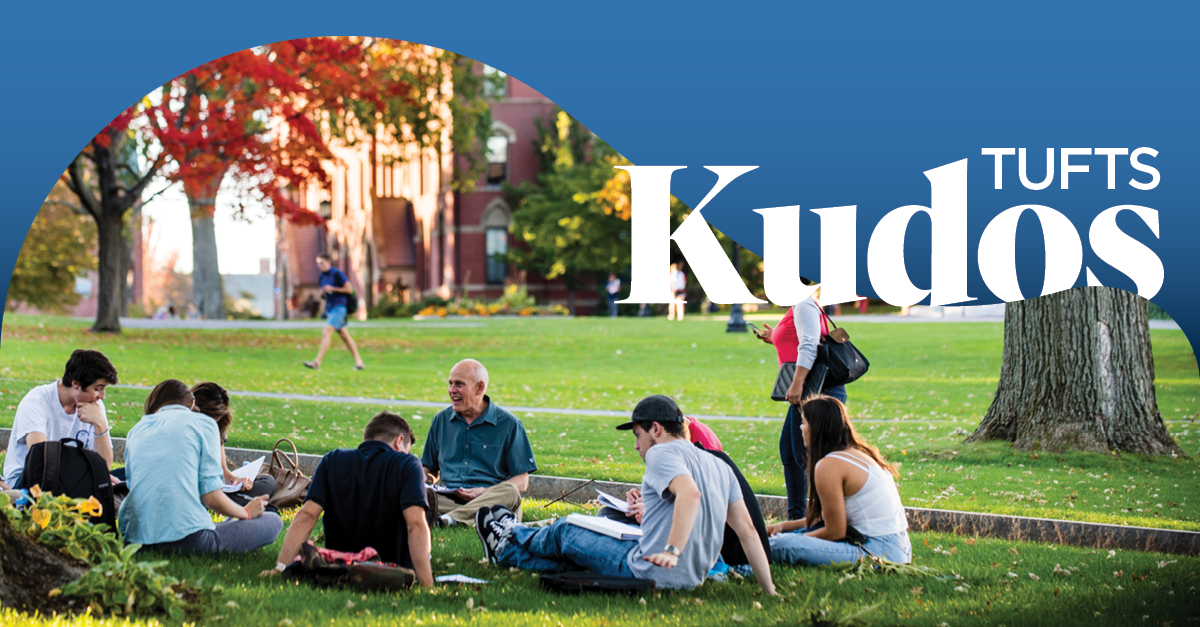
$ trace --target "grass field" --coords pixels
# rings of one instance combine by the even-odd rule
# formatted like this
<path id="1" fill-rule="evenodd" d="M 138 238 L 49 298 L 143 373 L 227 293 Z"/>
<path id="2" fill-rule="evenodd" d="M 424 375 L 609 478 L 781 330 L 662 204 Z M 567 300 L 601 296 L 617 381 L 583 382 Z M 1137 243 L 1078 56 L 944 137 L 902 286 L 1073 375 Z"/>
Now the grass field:
<path id="1" fill-rule="evenodd" d="M 771 572 L 782 599 L 764 598 L 753 581 L 710 582 L 693 591 L 655 593 L 641 598 L 553 595 L 539 590 L 537 575 L 481 563 L 482 549 L 474 531 L 460 528 L 434 531 L 434 574 L 459 573 L 489 581 L 487 585 L 449 585 L 395 594 L 374 594 L 332 589 L 314 589 L 256 575 L 272 565 L 280 542 L 255 556 L 173 558 L 168 571 L 178 577 L 221 584 L 226 590 L 205 624 L 224 626 L 415 625 L 616 626 L 626 625 L 809 624 L 811 611 L 832 610 L 835 618 L 866 610 L 863 620 L 883 625 L 1006 625 L 1190 625 L 1197 620 L 1200 559 L 1138 552 L 1114 552 L 927 533 L 913 535 L 915 563 L 939 568 L 944 577 L 916 577 L 873 574 L 847 579 L 844 569 L 774 566 Z M 18 627 L 56 624 L 0 609 L 0 623 Z M 547 508 L 527 505 L 527 516 L 534 519 L 578 509 L 556 505 Z M 77 625 L 124 625 L 123 620 L 74 620 L 63 623 Z"/>
<path id="2" fill-rule="evenodd" d="M 257 556 L 173 559 L 173 574 L 224 584 L 226 603 L 210 613 L 209 625 L 502 624 L 506 625 L 767 624 L 804 622 L 823 597 L 839 617 L 877 605 L 863 617 L 886 625 L 1194 624 L 1197 618 L 1200 558 L 1103 551 L 932 534 L 913 534 L 917 563 L 941 568 L 950 579 L 879 576 L 849 580 L 838 570 L 775 566 L 776 583 L 788 600 L 762 599 L 754 582 L 709 583 L 695 592 L 653 595 L 644 599 L 547 596 L 529 573 L 515 573 L 478 563 L 483 554 L 471 530 L 435 530 L 436 574 L 457 572 L 493 581 L 487 586 L 450 586 L 396 595 L 375 595 L 298 587 L 254 576 L 272 563 L 279 544 Z M 467 326 L 417 322 L 354 331 L 370 369 L 354 373 L 347 352 L 335 346 L 320 373 L 307 371 L 298 362 L 312 357 L 316 331 L 127 331 L 119 337 L 92 336 L 82 321 L 7 315 L 0 340 L 0 426 L 10 426 L 16 405 L 29 387 L 56 378 L 70 349 L 89 346 L 107 352 L 121 372 L 122 383 L 152 385 L 166 377 L 217 381 L 232 389 L 437 401 L 445 397 L 443 378 L 455 361 L 469 356 L 481 359 L 492 373 L 491 397 L 500 405 L 629 410 L 643 395 L 666 392 L 695 414 L 781 417 L 783 406 L 765 399 L 776 369 L 773 349 L 747 337 L 726 335 L 721 324 L 697 320 L 675 325 L 660 319 L 494 320 Z M 901 496 L 908 505 L 1193 530 L 1200 531 L 1200 424 L 1200 386 L 1193 351 L 1181 331 L 1152 331 L 1160 409 L 1189 459 L 1160 459 L 1129 455 L 1017 453 L 1002 443 L 962 445 L 987 408 L 998 377 L 1002 344 L 1002 326 L 993 323 L 856 324 L 849 331 L 872 363 L 869 375 L 850 387 L 850 407 L 861 431 L 902 469 Z M 540 473 L 637 482 L 643 467 L 628 435 L 612 429 L 617 420 L 540 412 L 520 414 L 533 442 Z M 280 436 L 292 437 L 303 451 L 317 453 L 359 442 L 362 424 L 382 406 L 238 397 L 230 446 L 267 448 Z M 783 494 L 776 421 L 714 420 L 708 422 L 759 493 Z M 111 389 L 107 400 L 116 435 L 124 435 L 140 416 L 146 390 Z M 436 409 L 398 408 L 422 438 Z M 43 624 L 39 619 L 0 613 L 3 625 Z M 536 506 L 527 508 L 528 520 L 551 513 Z"/>

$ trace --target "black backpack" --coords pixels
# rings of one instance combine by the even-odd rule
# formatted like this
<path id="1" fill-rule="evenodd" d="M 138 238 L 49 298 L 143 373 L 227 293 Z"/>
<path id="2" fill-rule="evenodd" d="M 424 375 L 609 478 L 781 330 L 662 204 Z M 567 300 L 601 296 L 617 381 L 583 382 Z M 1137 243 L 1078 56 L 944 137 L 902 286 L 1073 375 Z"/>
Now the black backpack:
<path id="1" fill-rule="evenodd" d="M 94 496 L 102 504 L 101 516 L 92 518 L 91 523 L 107 523 L 111 529 L 116 530 L 116 509 L 108 465 L 98 453 L 85 449 L 82 442 L 73 438 L 64 438 L 59 441 L 38 443 L 31 446 L 25 461 L 21 482 L 24 487 L 39 486 L 40 490 L 54 494 L 85 499 Z M 66 446 L 72 442 L 76 446 Z"/>
<path id="2" fill-rule="evenodd" d="M 567 572 L 565 573 L 547 573 L 540 576 L 541 587 L 551 591 L 568 594 L 577 594 L 581 592 L 601 592 L 611 594 L 624 594 L 632 596 L 647 593 L 655 588 L 654 580 L 607 575 L 595 574 L 587 572 Z"/>

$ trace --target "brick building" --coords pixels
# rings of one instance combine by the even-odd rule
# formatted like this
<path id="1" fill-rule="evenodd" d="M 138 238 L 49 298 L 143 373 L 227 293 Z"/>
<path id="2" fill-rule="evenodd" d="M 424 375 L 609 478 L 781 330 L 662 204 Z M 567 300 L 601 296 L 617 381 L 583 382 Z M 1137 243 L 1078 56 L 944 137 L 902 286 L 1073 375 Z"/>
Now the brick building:
<path id="1" fill-rule="evenodd" d="M 276 234 L 277 317 L 297 318 L 311 316 L 320 306 L 315 255 L 327 252 L 353 282 L 360 298 L 359 318 L 364 320 L 367 309 L 384 293 L 392 292 L 407 303 L 431 294 L 447 298 L 460 294 L 491 299 L 501 296 L 506 282 L 516 278 L 512 267 L 495 259 L 513 245 L 508 230 L 514 208 L 507 204 L 501 190 L 505 180 L 515 185 L 537 178 L 537 120 L 551 127 L 555 104 L 526 84 L 503 74 L 503 93 L 492 94 L 493 130 L 487 141 L 487 170 L 470 193 L 453 192 L 450 185 L 455 156 L 382 141 L 332 146 L 339 161 L 325 164 L 333 182 L 330 192 L 314 186 L 296 191 L 293 199 L 328 218 L 323 226 L 299 226 L 278 220 Z M 533 276 L 526 277 L 527 290 L 542 302 L 565 304 L 569 297 L 562 283 Z M 587 315 L 599 304 L 596 295 L 577 293 L 576 312 Z"/>

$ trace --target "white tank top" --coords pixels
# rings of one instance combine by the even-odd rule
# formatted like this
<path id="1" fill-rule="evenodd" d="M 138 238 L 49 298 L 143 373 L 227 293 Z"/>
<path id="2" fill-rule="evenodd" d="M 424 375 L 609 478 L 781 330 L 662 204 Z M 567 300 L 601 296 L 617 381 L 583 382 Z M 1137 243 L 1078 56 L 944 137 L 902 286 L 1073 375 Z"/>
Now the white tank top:
<path id="1" fill-rule="evenodd" d="M 878 537 L 899 533 L 908 529 L 907 519 L 893 477 L 886 471 L 875 464 L 867 464 L 852 455 L 842 452 L 835 452 L 827 455 L 853 464 L 867 472 L 868 476 L 861 489 L 853 495 L 845 497 L 845 504 L 847 524 L 868 537 Z"/>

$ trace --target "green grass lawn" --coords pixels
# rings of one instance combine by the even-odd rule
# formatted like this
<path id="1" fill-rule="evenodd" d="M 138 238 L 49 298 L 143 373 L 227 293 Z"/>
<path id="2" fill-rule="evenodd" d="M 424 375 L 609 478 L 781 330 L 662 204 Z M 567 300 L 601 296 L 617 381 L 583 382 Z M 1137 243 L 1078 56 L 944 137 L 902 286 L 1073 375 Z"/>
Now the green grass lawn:
<path id="1" fill-rule="evenodd" d="M 775 581 L 788 600 L 762 599 L 754 582 L 709 583 L 694 592 L 654 595 L 644 599 L 551 596 L 538 591 L 536 577 L 481 564 L 482 551 L 473 531 L 435 530 L 436 574 L 457 572 L 493 581 L 487 586 L 451 586 L 387 596 L 312 589 L 255 576 L 272 564 L 278 543 L 258 556 L 174 559 L 170 568 L 175 575 L 224 584 L 224 604 L 211 612 L 207 624 L 254 625 L 382 624 L 629 625 L 660 621 L 681 625 L 798 623 L 823 597 L 841 615 L 881 604 L 865 617 L 880 624 L 947 625 L 1127 624 L 1184 625 L 1196 622 L 1200 558 L 1103 551 L 936 534 L 913 534 L 916 561 L 950 573 L 950 579 L 879 576 L 846 580 L 840 570 L 776 566 Z M 492 397 L 501 405 L 629 410 L 645 394 L 670 393 L 688 413 L 780 417 L 784 406 L 765 399 L 776 368 L 773 350 L 747 337 L 726 335 L 719 323 L 691 319 L 677 325 L 659 319 L 496 320 L 465 328 L 413 323 L 354 331 L 370 369 L 354 373 L 348 354 L 336 346 L 319 374 L 299 366 L 314 351 L 316 331 L 128 331 L 116 337 L 90 335 L 83 321 L 9 314 L 4 322 L 0 355 L 0 426 L 10 426 L 19 399 L 31 386 L 57 377 L 71 348 L 92 347 L 109 353 L 126 383 L 152 385 L 166 377 L 217 381 L 232 389 L 426 400 L 445 399 L 443 378 L 456 360 L 476 356 L 490 368 Z M 870 374 L 850 387 L 850 407 L 861 431 L 902 469 L 901 496 L 907 505 L 1194 530 L 1200 530 L 1200 425 L 1200 383 L 1192 350 L 1181 331 L 1153 331 L 1159 405 L 1174 435 L 1191 459 L 1160 459 L 1129 455 L 1016 453 L 1003 443 L 962 445 L 987 408 L 997 380 L 1002 349 L 1002 325 L 990 323 L 860 324 L 849 329 L 872 363 Z M 628 434 L 613 431 L 614 419 L 531 413 L 519 415 L 531 435 L 540 473 L 638 482 L 643 468 Z M 382 406 L 235 397 L 230 446 L 267 448 L 280 436 L 292 437 L 305 453 L 358 444 L 363 423 Z M 779 422 L 715 420 L 708 422 L 759 493 L 784 493 L 778 453 Z M 107 397 L 115 435 L 124 435 L 140 416 L 145 390 L 112 389 Z M 423 437 L 435 409 L 397 408 Z M 0 624 L 48 624 L 39 619 L 0 613 Z M 527 506 L 527 520 L 545 517 L 551 510 Z"/>
<path id="2" fill-rule="evenodd" d="M 482 564 L 483 551 L 472 529 L 434 530 L 434 574 L 459 573 L 490 581 L 485 585 L 449 585 L 392 594 L 365 594 L 348 590 L 320 589 L 256 576 L 273 564 L 281 541 L 257 555 L 173 558 L 168 570 L 177 577 L 220 584 L 226 589 L 204 623 L 211 625 L 275 625 L 293 627 L 327 625 L 554 625 L 611 626 L 628 625 L 801 624 L 809 612 L 825 607 L 842 616 L 871 608 L 862 618 L 883 625 L 942 625 L 1189 625 L 1197 618 L 1200 559 L 1139 552 L 1115 552 L 928 533 L 913 534 L 915 564 L 937 567 L 945 577 L 876 575 L 847 579 L 844 569 L 774 565 L 771 572 L 782 599 L 764 598 L 753 580 L 706 583 L 695 591 L 663 592 L 640 597 L 562 596 L 540 591 L 536 574 Z M 15 627 L 55 624 L 0 609 L 0 622 Z M 528 520 L 578 509 L 558 504 L 547 508 L 532 504 L 525 507 Z M 124 625 L 123 620 L 74 620 L 73 625 Z"/>
<path id="3" fill-rule="evenodd" d="M 106 351 L 121 372 L 122 382 L 151 385 L 166 377 L 217 381 L 232 389 L 437 400 L 446 397 L 442 380 L 454 362 L 469 355 L 483 360 L 491 372 L 490 396 L 502 405 L 627 409 L 647 393 L 671 393 L 689 413 L 778 416 L 784 405 L 764 399 L 775 369 L 774 350 L 745 336 L 727 335 L 719 323 L 698 320 L 672 324 L 662 319 L 490 320 L 468 328 L 412 323 L 355 331 L 371 369 L 355 373 L 345 349 L 332 351 L 322 372 L 310 372 L 297 363 L 310 355 L 316 331 L 250 331 L 128 330 L 119 337 L 93 336 L 79 320 L 9 315 L 4 322 L 0 360 L 0 426 L 10 426 L 17 402 L 33 384 L 57 377 L 71 348 L 86 346 Z M 850 407 L 861 432 L 902 468 L 901 495 L 907 505 L 1200 531 L 1200 425 L 1196 425 L 1200 387 L 1194 355 L 1182 331 L 1152 330 L 1160 407 L 1174 436 L 1192 459 L 1161 459 L 1130 455 L 1019 453 L 1002 443 L 961 444 L 987 408 L 996 384 L 1002 346 L 1002 325 L 992 323 L 860 324 L 850 330 L 872 362 L 870 374 L 850 386 Z M 616 419 L 535 413 L 520 414 L 530 435 L 541 474 L 639 482 L 643 467 L 628 434 L 613 430 Z M 319 454 L 337 446 L 356 446 L 366 420 L 381 406 L 235 397 L 230 446 L 268 449 L 279 436 L 291 437 L 303 452 Z M 708 422 L 759 494 L 785 494 L 778 449 L 780 422 L 715 420 Z M 122 436 L 140 417 L 146 391 L 114 388 L 107 397 L 115 435 Z M 422 437 L 436 409 L 396 408 Z"/>

